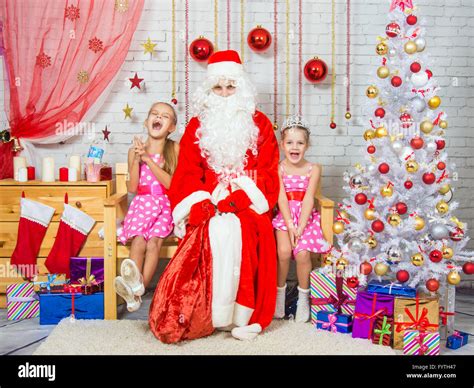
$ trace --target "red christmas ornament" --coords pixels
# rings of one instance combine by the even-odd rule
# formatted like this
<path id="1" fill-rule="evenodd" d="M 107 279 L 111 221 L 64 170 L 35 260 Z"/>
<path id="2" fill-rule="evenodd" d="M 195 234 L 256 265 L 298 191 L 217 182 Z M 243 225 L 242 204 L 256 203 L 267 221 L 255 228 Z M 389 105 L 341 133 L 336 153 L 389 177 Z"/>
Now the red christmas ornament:
<path id="1" fill-rule="evenodd" d="M 466 262 L 463 266 L 463 272 L 468 275 L 470 275 L 474 274 L 474 262 Z"/>
<path id="2" fill-rule="evenodd" d="M 411 139 L 410 144 L 413 149 L 420 149 L 423 147 L 424 143 L 423 139 L 421 137 L 417 136 L 415 136 L 415 137 Z"/>
<path id="3" fill-rule="evenodd" d="M 355 195 L 355 202 L 360 205 L 364 205 L 367 201 L 367 196 L 363 193 L 359 193 Z"/>
<path id="4" fill-rule="evenodd" d="M 439 281 L 435 279 L 428 279 L 425 284 L 427 289 L 432 292 L 436 292 L 439 288 Z"/>
<path id="5" fill-rule="evenodd" d="M 377 233 L 379 233 L 383 231 L 384 229 L 384 224 L 380 219 L 379 221 L 378 219 L 373 221 L 371 226 L 373 231 Z"/>
<path id="6" fill-rule="evenodd" d="M 386 33 L 388 37 L 392 38 L 397 37 L 400 33 L 400 27 L 397 23 L 393 22 L 390 22 L 386 27 Z"/>
<path id="7" fill-rule="evenodd" d="M 398 214 L 402 215 L 406 213 L 408 209 L 407 205 L 403 202 L 399 202 L 395 205 L 396 211 L 397 209 Z"/>
<path id="8" fill-rule="evenodd" d="M 436 141 L 437 149 L 440 150 L 444 149 L 445 147 L 445 141 L 441 139 L 437 140 Z"/>
<path id="9" fill-rule="evenodd" d="M 258 52 L 262 52 L 268 49 L 272 42 L 272 37 L 269 31 L 259 25 L 255 28 L 250 31 L 247 38 L 247 42 L 249 46 L 253 51 Z"/>
<path id="10" fill-rule="evenodd" d="M 203 62 L 207 61 L 214 51 L 214 47 L 211 41 L 207 39 L 202 36 L 196 39 L 190 44 L 189 51 L 190 54 L 193 59 L 198 62 Z"/>
<path id="11" fill-rule="evenodd" d="M 403 283 L 409 280 L 410 276 L 408 271 L 404 270 L 400 270 L 396 272 L 396 277 L 399 282 Z"/>
<path id="12" fill-rule="evenodd" d="M 384 117 L 386 113 L 384 109 L 380 107 L 375 110 L 375 116 L 379 118 L 383 118 Z"/>
<path id="13" fill-rule="evenodd" d="M 367 152 L 370 154 L 372 154 L 376 152 L 376 147 L 373 145 L 369 145 L 367 148 Z"/>
<path id="14" fill-rule="evenodd" d="M 433 75 L 432 71 L 430 70 L 426 70 L 426 74 L 428 75 L 428 79 L 430 79 Z"/>
<path id="15" fill-rule="evenodd" d="M 458 227 L 456 227 L 456 230 L 452 232 L 450 232 L 450 239 L 453 241 L 461 241 L 464 237 L 464 230 Z"/>
<path id="16" fill-rule="evenodd" d="M 402 85 L 402 81 L 401 77 L 397 76 L 393 76 L 395 77 L 392 77 L 391 82 L 392 86 L 396 87 L 400 87 Z"/>
<path id="17" fill-rule="evenodd" d="M 434 183 L 436 179 L 436 178 L 435 174 L 431 173 L 432 172 L 428 172 L 423 174 L 422 179 L 425 184 L 430 185 Z"/>
<path id="18" fill-rule="evenodd" d="M 417 22 L 417 17 L 414 15 L 409 15 L 408 17 L 407 15 L 406 21 L 408 25 L 415 25 Z"/>
<path id="19" fill-rule="evenodd" d="M 372 271 L 372 266 L 369 262 L 365 261 L 360 265 L 360 272 L 365 275 L 369 275 Z"/>
<path id="20" fill-rule="evenodd" d="M 437 168 L 440 170 L 444 170 L 446 168 L 446 164 L 443 162 L 441 161 L 437 163 Z"/>
<path id="21" fill-rule="evenodd" d="M 304 69 L 304 74 L 307 80 L 312 83 L 319 83 L 323 81 L 326 77 L 328 72 L 328 67 L 324 61 L 316 57 L 310 60 L 305 64 Z"/>
<path id="22" fill-rule="evenodd" d="M 414 122 L 412 116 L 408 113 L 405 112 L 400 115 L 401 127 L 405 129 L 406 129 L 410 128 L 413 124 Z"/>
<path id="23" fill-rule="evenodd" d="M 350 288 L 357 288 L 359 284 L 359 281 L 357 277 L 349 277 L 347 280 L 347 286 Z"/>
<path id="24" fill-rule="evenodd" d="M 442 256 L 442 252 L 438 250 L 434 250 L 430 252 L 429 257 L 432 262 L 437 263 L 441 261 L 443 257 Z"/>
<path id="25" fill-rule="evenodd" d="M 390 166 L 386 163 L 381 163 L 378 167 L 378 169 L 381 174 L 385 174 L 389 172 L 390 168 Z"/>
<path id="26" fill-rule="evenodd" d="M 175 105 L 177 105 L 178 102 L 176 98 L 174 98 L 170 101 Z"/>
<path id="27" fill-rule="evenodd" d="M 333 129 L 335 129 L 337 126 L 335 122 L 331 122 L 330 124 L 330 128 Z"/>
<path id="28" fill-rule="evenodd" d="M 421 69 L 421 65 L 417 62 L 413 62 L 410 66 L 410 68 L 411 72 L 416 73 L 418 73 Z"/>
<path id="29" fill-rule="evenodd" d="M 413 186 L 413 182 L 410 180 L 408 180 L 404 182 L 404 187 L 408 190 L 412 188 Z"/>

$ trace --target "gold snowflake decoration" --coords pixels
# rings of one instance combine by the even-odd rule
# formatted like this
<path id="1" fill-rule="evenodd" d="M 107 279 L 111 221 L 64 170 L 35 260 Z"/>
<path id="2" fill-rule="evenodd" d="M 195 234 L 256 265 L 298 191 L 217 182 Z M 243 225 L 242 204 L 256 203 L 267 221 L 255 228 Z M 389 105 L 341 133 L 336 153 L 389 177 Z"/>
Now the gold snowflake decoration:
<path id="1" fill-rule="evenodd" d="M 127 0 L 116 0 L 115 3 L 115 9 L 117 12 L 124 13 L 128 11 L 129 5 L 129 1 Z"/>
<path id="2" fill-rule="evenodd" d="M 86 84 L 89 80 L 89 73 L 85 70 L 81 70 L 77 75 L 77 79 L 79 83 L 84 84 Z"/>

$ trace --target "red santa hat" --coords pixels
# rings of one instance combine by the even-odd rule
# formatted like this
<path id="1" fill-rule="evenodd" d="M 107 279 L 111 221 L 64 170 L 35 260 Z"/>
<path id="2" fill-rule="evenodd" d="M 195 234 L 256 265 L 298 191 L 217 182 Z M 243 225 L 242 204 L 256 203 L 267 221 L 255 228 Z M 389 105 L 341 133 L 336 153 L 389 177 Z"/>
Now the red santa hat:
<path id="1" fill-rule="evenodd" d="M 240 77 L 243 73 L 243 68 L 241 60 L 238 53 L 233 50 L 217 51 L 209 57 L 207 71 L 207 77 L 223 76 L 227 78 L 236 78 Z"/>

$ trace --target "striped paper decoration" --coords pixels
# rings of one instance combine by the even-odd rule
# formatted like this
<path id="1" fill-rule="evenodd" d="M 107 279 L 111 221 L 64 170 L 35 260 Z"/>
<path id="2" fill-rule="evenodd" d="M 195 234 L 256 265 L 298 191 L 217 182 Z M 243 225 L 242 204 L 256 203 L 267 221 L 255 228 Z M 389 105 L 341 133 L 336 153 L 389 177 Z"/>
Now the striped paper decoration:
<path id="1" fill-rule="evenodd" d="M 315 271 L 312 271 L 310 277 L 311 298 L 327 298 L 331 296 L 337 297 L 335 274 L 326 274 Z M 356 288 L 348 288 L 346 279 L 344 279 L 343 286 L 343 293 L 348 296 L 348 299 L 356 300 Z M 334 306 L 330 304 L 313 306 L 315 312 L 320 311 L 336 312 Z M 353 315 L 355 310 L 355 304 L 350 305 L 343 305 L 341 310 L 342 314 Z"/>
<path id="2" fill-rule="evenodd" d="M 37 317 L 39 317 L 39 301 L 35 299 L 30 301 L 12 301 L 12 298 L 32 298 L 36 296 L 33 283 L 19 283 L 17 284 L 11 284 L 7 286 L 7 320 L 19 320 Z"/>
<path id="3" fill-rule="evenodd" d="M 420 332 L 417 330 L 407 330 L 404 332 L 403 343 L 403 353 L 406 355 L 420 355 L 420 345 L 417 339 Z M 427 350 L 425 351 L 423 355 L 431 355 L 431 356 L 440 354 L 440 336 L 438 332 L 427 332 L 425 338 L 424 336 L 423 344 L 427 346 Z"/>

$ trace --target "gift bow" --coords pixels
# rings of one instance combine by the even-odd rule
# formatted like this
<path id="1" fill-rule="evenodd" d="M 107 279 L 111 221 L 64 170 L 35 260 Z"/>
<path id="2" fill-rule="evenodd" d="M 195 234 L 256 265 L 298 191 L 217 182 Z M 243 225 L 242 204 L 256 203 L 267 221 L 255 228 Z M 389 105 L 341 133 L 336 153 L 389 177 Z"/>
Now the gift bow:
<path id="1" fill-rule="evenodd" d="M 428 346 L 425 344 L 424 343 L 425 338 L 427 335 L 427 333 L 425 332 L 419 332 L 419 333 L 415 340 L 419 345 L 420 346 L 419 355 L 424 355 L 428 350 Z"/>
<path id="2" fill-rule="evenodd" d="M 445 312 L 443 306 L 440 306 L 439 309 L 439 315 L 441 319 L 442 325 L 447 325 L 447 318 L 450 316 L 455 316 L 455 313 L 453 312 Z"/>
<path id="3" fill-rule="evenodd" d="M 455 337 L 459 338 L 461 341 L 461 346 L 465 345 L 464 344 L 463 341 L 464 343 L 464 336 L 463 336 L 459 333 L 460 332 L 455 330 L 452 335 Z"/>
<path id="4" fill-rule="evenodd" d="M 411 330 L 428 331 L 429 327 L 436 328 L 440 325 L 430 323 L 428 317 L 428 310 L 425 306 L 422 310 L 421 315 L 419 313 L 419 298 L 417 295 L 416 300 L 416 319 L 407 306 L 404 310 L 411 322 L 395 322 L 396 326 L 396 332 L 401 332 L 407 329 Z"/>
<path id="5" fill-rule="evenodd" d="M 374 333 L 380 335 L 379 340 L 379 345 L 382 345 L 383 343 L 383 336 L 386 335 L 390 335 L 391 333 L 391 323 L 390 325 L 387 321 L 387 317 L 386 314 L 383 318 L 382 325 L 380 329 L 374 329 Z"/>
<path id="6" fill-rule="evenodd" d="M 34 285 L 39 285 L 41 289 L 42 288 L 46 288 L 49 291 L 51 291 L 51 286 L 60 285 L 67 283 L 64 281 L 56 281 L 57 275 L 58 274 L 47 274 L 47 280 L 45 281 L 37 282 L 33 282 Z"/>
<path id="7" fill-rule="evenodd" d="M 335 313 L 328 315 L 328 322 L 326 322 L 322 323 L 322 328 L 325 329 L 330 328 L 330 331 L 334 333 L 338 332 L 337 331 L 337 328 L 335 324 L 337 322 L 337 318 Z"/>
<path id="8" fill-rule="evenodd" d="M 78 280 L 81 286 L 88 286 L 97 285 L 97 282 L 95 278 L 95 275 L 91 275 L 86 278 L 87 277 L 83 277 L 79 279 Z"/>

